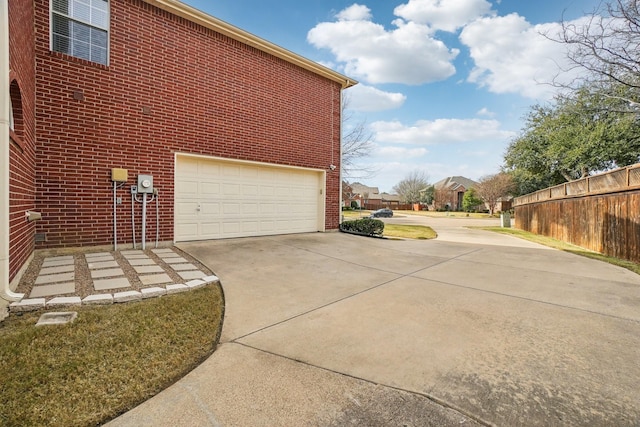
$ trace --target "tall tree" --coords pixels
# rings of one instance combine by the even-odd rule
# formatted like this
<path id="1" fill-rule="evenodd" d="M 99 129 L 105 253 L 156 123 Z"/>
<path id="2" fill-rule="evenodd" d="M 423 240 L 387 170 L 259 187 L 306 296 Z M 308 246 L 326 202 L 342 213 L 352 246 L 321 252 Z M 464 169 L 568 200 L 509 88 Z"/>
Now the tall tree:
<path id="1" fill-rule="evenodd" d="M 377 171 L 374 167 L 362 163 L 361 160 L 369 156 L 374 148 L 373 135 L 368 129 L 365 120 L 355 122 L 355 117 L 349 107 L 350 100 L 349 96 L 344 91 L 342 96 L 341 113 L 342 123 L 341 170 L 343 179 L 358 179 L 367 178 L 373 176 Z"/>
<path id="2" fill-rule="evenodd" d="M 559 36 L 550 38 L 568 45 L 568 59 L 573 68 L 582 71 L 571 83 L 559 85 L 573 89 L 588 87 L 608 97 L 622 101 L 619 110 L 638 115 L 640 111 L 640 2 L 636 0 L 609 0 L 603 2 L 582 20 L 562 23 L 562 30 Z"/>
<path id="3" fill-rule="evenodd" d="M 601 107 L 622 102 L 593 91 L 587 87 L 578 89 L 571 97 L 557 98 L 554 105 L 545 106 L 537 105 L 532 108 L 525 120 L 525 126 L 521 134 L 510 143 L 505 154 L 505 170 L 511 173 L 517 183 L 518 189 L 517 193 L 521 194 L 587 176 L 592 173 L 634 163 L 640 159 L 640 123 L 635 116 L 614 109 Z"/>
<path id="4" fill-rule="evenodd" d="M 401 200 L 406 203 L 419 203 L 424 201 L 425 191 L 429 185 L 428 180 L 428 176 L 425 172 L 416 170 L 409 173 L 406 177 L 393 187 L 393 191 L 400 196 Z"/>
<path id="5" fill-rule="evenodd" d="M 505 173 L 499 173 L 492 175 L 488 175 L 480 178 L 478 186 L 476 187 L 478 195 L 487 205 L 492 216 L 500 198 L 510 195 L 515 190 L 515 183 L 512 175 Z"/>
<path id="6" fill-rule="evenodd" d="M 462 203 L 463 211 L 469 212 L 476 211 L 478 207 L 482 205 L 483 201 L 478 195 L 476 189 L 473 187 L 464 192 Z"/>

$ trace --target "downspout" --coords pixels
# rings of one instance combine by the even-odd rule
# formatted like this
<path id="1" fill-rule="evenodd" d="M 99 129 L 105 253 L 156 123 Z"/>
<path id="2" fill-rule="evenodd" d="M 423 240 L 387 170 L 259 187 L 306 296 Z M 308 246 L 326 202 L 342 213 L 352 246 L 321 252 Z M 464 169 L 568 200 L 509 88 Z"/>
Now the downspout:
<path id="1" fill-rule="evenodd" d="M 343 221 L 343 212 L 342 208 L 343 198 L 343 192 L 342 159 L 342 124 L 343 120 L 342 113 L 342 103 L 344 86 L 340 89 L 339 96 L 339 111 L 340 115 L 339 126 L 339 161 L 340 166 L 338 170 L 339 178 L 339 201 L 339 229 L 341 229 L 341 225 Z M 347 84 L 348 86 L 348 79 Z"/>
<path id="2" fill-rule="evenodd" d="M 10 138 L 10 110 L 9 53 L 9 35 L 8 0 L 0 0 L 0 151 L 0 228 L 1 232 L 0 243 L 0 298 L 9 301 L 20 301 L 25 295 L 16 293 L 10 289 L 9 274 L 10 223 L 10 182 L 9 178 Z"/>

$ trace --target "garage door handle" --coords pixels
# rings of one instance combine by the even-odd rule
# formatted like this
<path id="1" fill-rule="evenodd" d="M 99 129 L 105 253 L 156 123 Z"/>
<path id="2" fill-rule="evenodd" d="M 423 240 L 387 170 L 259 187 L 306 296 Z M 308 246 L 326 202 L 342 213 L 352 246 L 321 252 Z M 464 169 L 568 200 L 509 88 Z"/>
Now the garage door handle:
<path id="1" fill-rule="evenodd" d="M 196 209 L 197 212 L 198 210 L 198 213 L 201 209 L 201 205 L 199 203 Z"/>

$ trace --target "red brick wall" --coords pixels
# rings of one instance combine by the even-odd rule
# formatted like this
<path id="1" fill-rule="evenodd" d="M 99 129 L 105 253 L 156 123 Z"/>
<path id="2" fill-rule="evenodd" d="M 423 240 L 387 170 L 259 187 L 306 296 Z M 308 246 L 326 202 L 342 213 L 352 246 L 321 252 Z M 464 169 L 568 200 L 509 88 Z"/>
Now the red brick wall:
<path id="1" fill-rule="evenodd" d="M 25 221 L 25 212 L 35 209 L 34 169 L 35 165 L 34 111 L 35 105 L 35 67 L 33 19 L 33 3 L 29 1 L 9 0 L 10 70 L 10 92 L 14 112 L 15 132 L 10 132 L 10 265 L 9 279 L 13 279 L 34 251 L 34 224 Z"/>
<path id="2" fill-rule="evenodd" d="M 173 205 L 174 153 L 185 152 L 305 167 L 326 169 L 332 163 L 338 166 L 335 172 L 327 172 L 326 226 L 331 229 L 339 227 L 339 183 L 340 85 L 248 46 L 169 14 L 139 0 L 111 0 L 110 65 L 102 66 L 49 51 L 49 0 L 36 0 L 37 110 L 37 204 L 44 214 L 37 231 L 46 234 L 46 247 L 104 244 L 112 242 L 112 185 L 109 171 L 114 167 L 129 169 L 129 183 L 118 194 L 125 201 L 118 209 L 120 242 L 131 242 L 131 221 L 128 189 L 138 174 L 152 174 L 160 192 L 161 221 L 160 240 L 173 240 Z"/>

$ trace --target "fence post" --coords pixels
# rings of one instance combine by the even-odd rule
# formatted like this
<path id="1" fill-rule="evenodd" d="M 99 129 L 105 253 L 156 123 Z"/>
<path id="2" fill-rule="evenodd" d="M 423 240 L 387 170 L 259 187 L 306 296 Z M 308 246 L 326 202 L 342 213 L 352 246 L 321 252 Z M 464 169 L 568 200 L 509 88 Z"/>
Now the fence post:
<path id="1" fill-rule="evenodd" d="M 591 191 L 590 186 L 590 177 L 588 177 L 590 176 L 586 177 L 586 194 L 590 194 Z"/>

